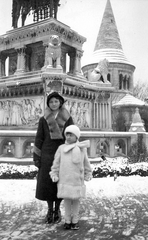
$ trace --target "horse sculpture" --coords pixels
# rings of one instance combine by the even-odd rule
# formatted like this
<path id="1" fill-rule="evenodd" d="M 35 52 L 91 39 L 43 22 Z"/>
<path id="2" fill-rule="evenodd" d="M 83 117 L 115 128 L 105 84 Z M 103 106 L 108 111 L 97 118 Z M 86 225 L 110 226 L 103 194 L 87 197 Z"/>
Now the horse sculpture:
<path id="1" fill-rule="evenodd" d="M 22 22 L 22 26 L 24 26 L 27 15 L 32 11 L 33 15 L 33 21 L 35 22 L 51 17 L 57 19 L 57 16 L 58 6 L 60 6 L 59 1 L 61 0 L 13 0 L 12 13 L 12 27 L 17 28 L 18 26 L 18 20 L 21 14 Z"/>

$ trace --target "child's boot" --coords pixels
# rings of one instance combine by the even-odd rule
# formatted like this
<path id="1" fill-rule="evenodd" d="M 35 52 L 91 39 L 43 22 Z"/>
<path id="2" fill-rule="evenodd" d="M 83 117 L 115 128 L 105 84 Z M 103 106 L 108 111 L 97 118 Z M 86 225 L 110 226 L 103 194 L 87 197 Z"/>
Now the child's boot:
<path id="1" fill-rule="evenodd" d="M 76 223 L 72 223 L 71 225 L 71 229 L 74 230 L 79 230 L 79 223 L 78 222 Z"/>
<path id="2" fill-rule="evenodd" d="M 64 229 L 69 230 L 71 229 L 71 223 L 64 223 Z"/>

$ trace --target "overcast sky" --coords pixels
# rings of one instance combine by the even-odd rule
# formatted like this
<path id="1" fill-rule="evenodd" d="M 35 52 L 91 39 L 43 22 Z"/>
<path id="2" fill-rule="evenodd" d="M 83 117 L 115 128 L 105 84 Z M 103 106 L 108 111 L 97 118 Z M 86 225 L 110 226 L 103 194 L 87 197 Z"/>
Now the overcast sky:
<path id="1" fill-rule="evenodd" d="M 118 30 L 124 53 L 127 58 L 136 68 L 134 75 L 134 82 L 140 81 L 143 82 L 148 82 L 148 12 L 148 0 L 110 0 L 112 7 L 116 23 Z M 87 60 L 92 53 L 94 49 L 95 44 L 98 33 L 105 8 L 107 0 L 60 0 L 61 6 L 59 7 L 57 19 L 70 27 L 81 35 L 87 38 L 87 40 L 83 47 L 84 53 L 82 59 L 82 66 L 87 64 Z M 11 15 L 12 7 L 12 0 L 0 0 L 0 35 L 4 34 L 8 31 L 12 29 L 12 19 Z M 30 16 L 26 22 L 26 24 L 32 22 L 32 16 Z"/>

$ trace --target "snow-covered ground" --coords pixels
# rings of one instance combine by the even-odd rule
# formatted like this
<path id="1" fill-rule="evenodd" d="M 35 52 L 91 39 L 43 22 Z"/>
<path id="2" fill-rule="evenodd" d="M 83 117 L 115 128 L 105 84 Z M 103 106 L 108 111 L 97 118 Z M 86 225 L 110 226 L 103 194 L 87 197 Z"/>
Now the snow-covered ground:
<path id="1" fill-rule="evenodd" d="M 118 177 L 115 182 L 113 178 L 114 177 L 100 178 L 94 178 L 90 181 L 85 183 L 87 187 L 87 195 L 101 198 L 102 197 L 114 197 L 114 198 L 118 197 L 122 195 L 129 195 L 140 194 L 145 193 L 143 194 L 148 194 L 148 177 L 141 177 L 137 175 L 138 176 L 122 177 Z M 1 179 L 0 182 L 0 201 L 6 202 L 17 203 L 18 205 L 21 204 L 29 202 L 33 200 L 35 195 L 36 182 L 35 178 L 34 180 L 5 180 Z"/>
<path id="2" fill-rule="evenodd" d="M 109 240 L 107 239 L 120 240 L 126 239 L 131 240 L 148 239 L 148 212 L 147 208 L 148 204 L 148 177 L 142 177 L 138 176 L 122 177 L 118 177 L 115 182 L 113 177 L 101 178 L 93 178 L 90 182 L 86 182 L 87 190 L 87 197 L 81 201 L 80 216 L 80 230 L 76 232 L 74 231 L 66 231 L 63 229 L 64 219 L 64 210 L 63 203 L 61 204 L 62 220 L 59 224 L 54 224 L 50 225 L 43 223 L 47 212 L 47 203 L 36 199 L 35 198 L 36 179 L 32 180 L 8 180 L 0 179 L 0 239 L 5 240 L 31 240 L 35 239 L 40 240 L 50 239 L 61 240 L 88 240 L 92 239 L 97 240 Z"/>

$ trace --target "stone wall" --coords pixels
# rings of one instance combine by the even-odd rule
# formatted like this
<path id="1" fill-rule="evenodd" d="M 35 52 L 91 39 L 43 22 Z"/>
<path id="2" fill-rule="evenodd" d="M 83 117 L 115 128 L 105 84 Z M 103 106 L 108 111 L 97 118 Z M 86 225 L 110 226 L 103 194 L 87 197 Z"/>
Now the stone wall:
<path id="1" fill-rule="evenodd" d="M 94 158 L 95 158 L 103 154 L 107 154 L 111 157 L 118 155 L 127 155 L 127 153 L 132 143 L 136 141 L 137 137 L 137 133 L 117 132 L 116 133 L 110 132 L 105 132 L 91 131 L 87 130 L 89 131 L 81 131 L 81 136 L 80 141 L 82 141 L 88 139 L 90 140 L 90 148 L 88 149 L 88 153 L 89 157 Z M 36 134 L 36 130 L 20 130 L 22 131 L 14 130 L 0 130 L 0 156 L 3 157 L 27 158 L 29 158 L 33 157 L 32 156 L 35 136 Z M 144 141 L 148 146 L 148 134 L 144 132 Z"/>

